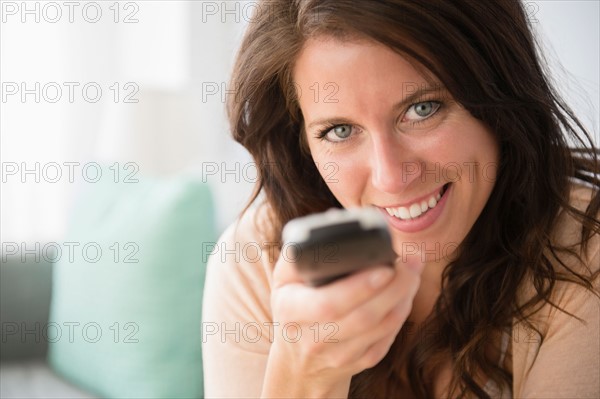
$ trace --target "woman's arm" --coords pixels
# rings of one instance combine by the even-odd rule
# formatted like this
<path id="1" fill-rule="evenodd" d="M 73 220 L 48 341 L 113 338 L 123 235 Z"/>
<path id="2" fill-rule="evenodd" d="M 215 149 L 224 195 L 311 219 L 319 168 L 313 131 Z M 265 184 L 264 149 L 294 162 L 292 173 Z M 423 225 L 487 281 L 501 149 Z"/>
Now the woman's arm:
<path id="1" fill-rule="evenodd" d="M 248 245 L 244 251 L 242 240 L 247 244 L 258 240 L 252 237 L 252 232 L 245 223 L 240 223 L 236 232 L 235 225 L 230 226 L 221 236 L 213 253 L 208 261 L 203 303 L 202 341 L 205 397 L 215 398 L 234 397 L 260 397 L 271 340 L 270 291 L 268 259 L 257 258 L 252 250 L 255 245 Z"/>

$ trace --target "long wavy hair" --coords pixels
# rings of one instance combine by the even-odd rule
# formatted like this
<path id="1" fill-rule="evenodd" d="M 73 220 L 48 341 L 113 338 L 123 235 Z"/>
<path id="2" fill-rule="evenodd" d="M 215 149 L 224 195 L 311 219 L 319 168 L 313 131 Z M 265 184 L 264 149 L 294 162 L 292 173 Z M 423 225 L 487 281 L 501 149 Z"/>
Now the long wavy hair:
<path id="1" fill-rule="evenodd" d="M 478 369 L 501 386 L 512 383 L 512 375 L 489 358 L 485 349 L 491 337 L 511 328 L 513 320 L 525 321 L 544 303 L 552 304 L 551 293 L 558 280 L 581 285 L 597 294 L 592 283 L 598 272 L 583 273 L 567 268 L 560 272 L 554 264 L 561 253 L 570 252 L 582 260 L 580 252 L 558 246 L 550 240 L 562 208 L 582 223 L 581 248 L 584 252 L 591 237 L 599 232 L 600 153 L 585 128 L 552 87 L 543 55 L 534 37 L 522 3 L 514 0 L 475 1 L 343 0 L 267 0 L 257 5 L 238 53 L 231 84 L 238 94 L 229 98 L 228 111 L 233 137 L 250 152 L 259 168 L 259 180 L 246 209 L 262 195 L 271 213 L 271 238 L 279 242 L 282 226 L 293 218 L 341 206 L 330 191 L 302 143 L 303 123 L 291 76 L 294 62 L 307 39 L 323 34 L 344 40 L 363 37 L 382 43 L 437 77 L 462 106 L 492 129 L 500 144 L 500 162 L 493 192 L 475 224 L 457 250 L 457 255 L 444 271 L 442 292 L 427 322 L 427 328 L 444 333 L 424 335 L 407 349 L 400 334 L 381 363 L 353 377 L 350 390 L 350 397 L 396 397 L 404 380 L 418 398 L 433 397 L 431 378 L 445 357 L 452 360 L 451 396 L 490 397 L 473 377 Z M 582 212 L 568 202 L 572 182 L 579 180 L 592 189 L 592 200 Z M 537 293 L 526 303 L 517 302 L 519 285 L 529 277 Z"/>

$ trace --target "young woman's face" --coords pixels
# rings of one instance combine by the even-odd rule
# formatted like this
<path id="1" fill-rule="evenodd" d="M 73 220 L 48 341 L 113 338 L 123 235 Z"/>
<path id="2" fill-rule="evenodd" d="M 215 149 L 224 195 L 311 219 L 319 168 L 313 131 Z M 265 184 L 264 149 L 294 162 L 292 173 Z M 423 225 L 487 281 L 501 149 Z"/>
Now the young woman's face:
<path id="1" fill-rule="evenodd" d="M 419 252 L 426 262 L 447 259 L 469 231 L 485 206 L 495 182 L 499 153 L 498 145 L 489 128 L 452 100 L 451 96 L 439 83 L 432 85 L 404 58 L 383 45 L 366 41 L 339 41 L 335 39 L 319 38 L 308 41 L 296 62 L 293 75 L 304 120 L 306 138 L 313 158 L 330 190 L 344 207 L 375 206 L 384 214 L 390 227 L 396 252 L 407 256 Z"/>

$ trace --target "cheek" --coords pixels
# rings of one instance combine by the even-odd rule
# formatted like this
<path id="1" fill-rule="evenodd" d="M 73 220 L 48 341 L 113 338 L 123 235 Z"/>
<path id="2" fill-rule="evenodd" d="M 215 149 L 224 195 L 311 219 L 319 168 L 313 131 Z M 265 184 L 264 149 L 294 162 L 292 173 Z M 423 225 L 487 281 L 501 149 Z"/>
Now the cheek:
<path id="1" fill-rule="evenodd" d="M 456 175 L 455 171 L 468 176 L 467 182 L 472 182 L 471 177 L 482 178 L 487 181 L 494 180 L 499 160 L 499 146 L 497 140 L 491 131 L 478 121 L 471 117 L 461 123 L 450 124 L 437 134 L 438 140 L 435 145 L 429 148 L 436 148 L 434 152 L 426 150 L 430 159 L 435 159 L 439 164 L 442 170 L 448 169 L 448 174 Z M 472 177 L 473 167 L 480 173 Z M 481 175 L 483 170 L 486 175 Z"/>
<path id="2" fill-rule="evenodd" d="M 311 148 L 313 159 L 324 181 L 332 193 L 336 198 L 344 207 L 357 206 L 361 205 L 361 197 L 365 187 L 368 177 L 367 165 L 352 158 L 335 157 L 324 151 L 320 152 Z"/>

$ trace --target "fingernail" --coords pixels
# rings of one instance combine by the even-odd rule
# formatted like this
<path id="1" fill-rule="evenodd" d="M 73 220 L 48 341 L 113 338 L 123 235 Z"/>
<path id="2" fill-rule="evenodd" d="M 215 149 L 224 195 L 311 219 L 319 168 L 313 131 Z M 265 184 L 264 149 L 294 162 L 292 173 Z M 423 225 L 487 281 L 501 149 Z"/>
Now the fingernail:
<path id="1" fill-rule="evenodd" d="M 369 278 L 369 283 L 372 288 L 379 288 L 385 284 L 390 281 L 395 272 L 393 268 L 382 268 L 373 272 Z"/>

